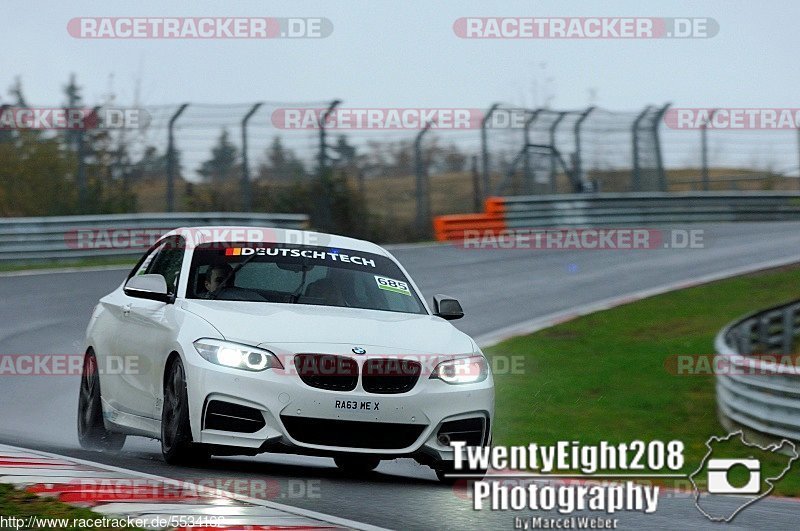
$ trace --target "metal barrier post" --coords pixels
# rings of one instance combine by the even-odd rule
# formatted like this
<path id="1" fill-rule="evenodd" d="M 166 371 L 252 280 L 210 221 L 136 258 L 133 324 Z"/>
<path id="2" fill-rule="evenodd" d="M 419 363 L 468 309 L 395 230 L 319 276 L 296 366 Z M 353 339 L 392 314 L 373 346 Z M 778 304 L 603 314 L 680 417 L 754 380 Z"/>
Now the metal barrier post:
<path id="1" fill-rule="evenodd" d="M 477 213 L 482 211 L 480 181 L 480 177 L 478 167 L 478 158 L 476 154 L 471 157 L 471 170 L 473 189 L 473 212 Z"/>
<path id="2" fill-rule="evenodd" d="M 251 182 L 249 170 L 247 132 L 247 124 L 249 120 L 257 111 L 262 106 L 262 102 L 254 104 L 243 118 L 241 124 L 242 148 L 242 166 L 241 187 L 242 211 L 249 212 L 252 208 Z"/>
<path id="3" fill-rule="evenodd" d="M 781 352 L 786 355 L 792 354 L 794 339 L 794 335 L 795 307 L 789 306 L 782 311 L 782 334 L 781 336 L 782 342 Z"/>
<path id="4" fill-rule="evenodd" d="M 86 147 L 85 136 L 87 127 L 91 127 L 91 124 L 95 123 L 99 125 L 98 118 L 99 106 L 95 106 L 90 113 L 84 120 L 84 125 L 78 130 L 77 137 L 77 171 L 76 180 L 78 187 L 78 213 L 88 213 L 87 204 L 88 196 L 86 170 Z"/>
<path id="5" fill-rule="evenodd" d="M 761 316 L 758 322 L 758 333 L 759 343 L 763 351 L 768 350 L 770 345 L 770 336 L 769 332 L 770 324 L 770 320 L 768 316 Z"/>
<path id="6" fill-rule="evenodd" d="M 530 194 L 533 192 L 533 188 L 532 177 L 530 173 L 530 160 L 527 146 L 531 144 L 530 137 L 530 127 L 535 121 L 542 109 L 536 109 L 530 113 L 529 117 L 526 121 L 524 127 L 524 135 L 523 174 L 525 186 L 525 193 Z"/>
<path id="7" fill-rule="evenodd" d="M 557 193 L 557 163 L 556 156 L 551 153 L 550 160 L 550 193 Z M 555 150 L 556 142 L 556 134 L 557 128 L 560 123 L 567 114 L 568 113 L 562 111 L 550 126 L 549 131 L 549 139 L 551 147 Z"/>
<path id="8" fill-rule="evenodd" d="M 488 145 L 486 126 L 491 116 L 499 107 L 500 103 L 494 103 L 488 110 L 481 121 L 481 141 L 482 163 L 482 197 L 484 200 L 489 197 L 491 184 L 490 183 L 490 169 Z"/>
<path id="9" fill-rule="evenodd" d="M 651 109 L 651 105 L 647 105 L 641 112 L 634 121 L 632 127 L 632 166 L 633 166 L 631 187 L 633 191 L 641 191 L 641 182 L 639 158 L 638 135 L 638 130 L 641 122 Z"/>
<path id="10" fill-rule="evenodd" d="M 718 109 L 712 109 L 709 114 L 708 120 L 704 121 L 701 127 L 701 173 L 702 187 L 703 191 L 709 191 L 709 179 L 708 156 L 707 133 L 707 128 L 708 124 L 712 119 L 717 110 Z"/>
<path id="11" fill-rule="evenodd" d="M 431 228 L 430 213 L 430 202 L 428 182 L 427 168 L 423 160 L 421 144 L 423 136 L 428 132 L 433 122 L 428 122 L 416 136 L 414 143 L 415 171 L 416 187 L 416 211 L 415 222 L 417 234 L 421 236 L 429 234 Z"/>
<path id="12" fill-rule="evenodd" d="M 188 107 L 189 103 L 183 103 L 177 110 L 170 119 L 168 125 L 168 137 L 167 160 L 167 212 L 174 212 L 174 185 L 176 166 L 175 162 L 174 133 L 174 125 L 178 118 L 184 111 Z"/>
<path id="13" fill-rule="evenodd" d="M 319 180 L 321 188 L 321 195 L 317 198 L 319 207 L 319 218 L 318 223 L 321 230 L 332 230 L 332 212 L 330 192 L 331 184 L 331 180 L 327 174 L 327 158 L 326 122 L 335 109 L 340 105 L 341 101 L 337 99 L 332 101 L 329 106 L 320 118 L 319 127 L 320 131 L 319 142 Z"/>
<path id="14" fill-rule="evenodd" d="M 665 171 L 663 163 L 662 153 L 659 134 L 660 124 L 671 103 L 667 103 L 657 112 L 653 120 L 653 136 L 656 161 L 658 176 L 659 190 L 663 192 L 667 192 L 667 184 Z"/>
<path id="15" fill-rule="evenodd" d="M 583 180 L 581 148 L 581 139 L 580 130 L 581 126 L 588 116 L 596 108 L 592 105 L 582 113 L 574 125 L 575 147 L 575 151 L 573 168 L 574 178 L 573 186 L 575 187 L 582 186 Z M 579 192 L 583 190 L 575 190 Z"/>
<path id="16" fill-rule="evenodd" d="M 800 188 L 800 127 L 798 127 L 797 132 L 798 138 L 797 136 L 798 146 L 798 185 Z"/>

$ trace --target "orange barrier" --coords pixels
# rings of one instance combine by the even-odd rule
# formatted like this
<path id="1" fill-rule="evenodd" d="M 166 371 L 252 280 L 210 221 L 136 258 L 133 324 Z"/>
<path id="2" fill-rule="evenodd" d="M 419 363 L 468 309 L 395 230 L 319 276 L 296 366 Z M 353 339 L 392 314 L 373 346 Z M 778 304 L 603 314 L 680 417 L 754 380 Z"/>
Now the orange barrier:
<path id="1" fill-rule="evenodd" d="M 502 197 L 490 197 L 486 199 L 484 208 L 486 213 L 496 213 L 501 214 L 505 212 L 505 202 L 506 198 Z"/>
<path id="2" fill-rule="evenodd" d="M 433 223 L 436 240 L 442 241 L 464 240 L 464 231 L 469 230 L 492 231 L 501 231 L 507 229 L 504 215 L 505 209 L 505 197 L 491 197 L 486 199 L 484 207 L 485 213 L 444 215 L 434 217 Z"/>
<path id="3" fill-rule="evenodd" d="M 444 241 L 459 240 L 464 239 L 464 230 L 503 230 L 507 227 L 503 214 L 478 213 L 480 214 L 460 214 L 436 216 L 434 219 L 434 230 L 437 241 Z"/>

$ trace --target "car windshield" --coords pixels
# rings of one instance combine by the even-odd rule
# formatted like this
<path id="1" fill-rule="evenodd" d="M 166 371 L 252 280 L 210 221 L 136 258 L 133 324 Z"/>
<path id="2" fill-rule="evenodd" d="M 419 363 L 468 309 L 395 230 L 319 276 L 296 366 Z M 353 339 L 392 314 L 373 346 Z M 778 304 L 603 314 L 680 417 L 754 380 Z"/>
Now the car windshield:
<path id="1" fill-rule="evenodd" d="M 186 298 L 333 306 L 422 314 L 426 313 L 424 306 L 400 268 L 390 258 L 372 253 L 327 247 L 268 243 L 219 244 L 213 243 L 198 246 L 193 255 Z"/>

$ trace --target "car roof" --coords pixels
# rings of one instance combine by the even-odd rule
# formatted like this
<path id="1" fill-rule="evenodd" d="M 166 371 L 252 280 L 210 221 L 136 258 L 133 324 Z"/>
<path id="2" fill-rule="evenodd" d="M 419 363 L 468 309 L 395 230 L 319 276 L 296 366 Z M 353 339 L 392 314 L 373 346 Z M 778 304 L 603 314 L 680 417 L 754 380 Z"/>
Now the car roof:
<path id="1" fill-rule="evenodd" d="M 187 247 L 193 247 L 205 243 L 223 242 L 276 243 L 301 244 L 334 248 L 341 248 L 377 254 L 385 256 L 391 256 L 386 250 L 374 243 L 344 236 L 296 229 L 286 229 L 270 227 L 248 226 L 194 226 L 176 228 L 165 234 L 162 238 L 177 235 L 183 236 L 187 241 Z"/>

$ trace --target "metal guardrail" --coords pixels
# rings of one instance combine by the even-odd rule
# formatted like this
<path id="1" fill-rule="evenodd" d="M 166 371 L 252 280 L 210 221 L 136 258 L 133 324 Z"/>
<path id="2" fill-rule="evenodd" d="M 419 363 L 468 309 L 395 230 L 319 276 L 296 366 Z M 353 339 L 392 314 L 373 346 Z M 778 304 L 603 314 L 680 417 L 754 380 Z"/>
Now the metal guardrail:
<path id="1" fill-rule="evenodd" d="M 496 198 L 487 201 L 487 212 L 504 213 L 508 228 L 588 224 L 699 222 L 756 221 L 776 221 L 790 219 L 800 219 L 800 192 L 719 192 L 651 193 L 581 194 L 554 196 L 523 196 Z"/>
<path id="2" fill-rule="evenodd" d="M 754 431 L 756 435 L 800 441 L 800 370 L 795 363 L 787 363 L 781 357 L 792 355 L 796 339 L 800 334 L 800 300 L 753 313 L 730 324 L 720 331 L 715 340 L 715 347 L 723 370 L 717 370 L 716 389 L 720 421 L 728 428 L 743 428 Z"/>
<path id="3" fill-rule="evenodd" d="M 308 228 L 309 218 L 303 214 L 237 213 L 210 212 L 206 213 L 157 213 L 43 217 L 9 218 L 0 219 L 0 263 L 33 262 L 90 258 L 109 258 L 140 254 L 145 250 L 142 245 L 118 245 L 112 240 L 107 244 L 95 242 L 89 245 L 80 239 L 88 233 L 101 234 L 113 239 L 115 234 L 124 233 L 128 239 L 132 234 L 139 238 L 146 239 L 158 233 L 164 233 L 175 228 L 194 226 L 249 226 L 300 229 Z"/>
<path id="4" fill-rule="evenodd" d="M 542 228 L 546 227 L 644 225 L 679 223 L 757 221 L 779 221 L 800 220 L 800 192 L 704 192 L 662 193 L 658 192 L 549 195 L 494 197 L 487 199 L 484 213 L 478 214 L 438 216 L 433 222 L 437 240 L 463 239 L 463 230 L 498 230 Z"/>

